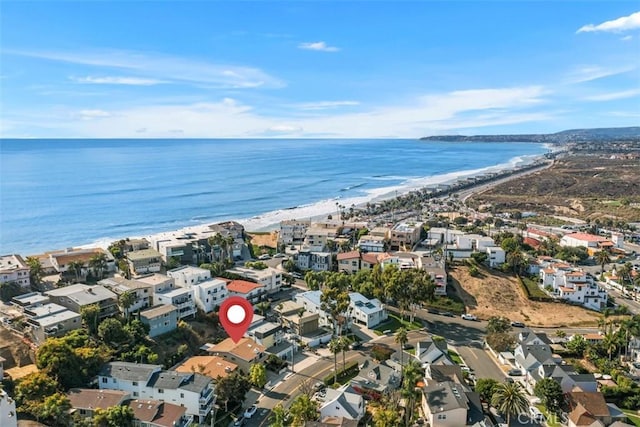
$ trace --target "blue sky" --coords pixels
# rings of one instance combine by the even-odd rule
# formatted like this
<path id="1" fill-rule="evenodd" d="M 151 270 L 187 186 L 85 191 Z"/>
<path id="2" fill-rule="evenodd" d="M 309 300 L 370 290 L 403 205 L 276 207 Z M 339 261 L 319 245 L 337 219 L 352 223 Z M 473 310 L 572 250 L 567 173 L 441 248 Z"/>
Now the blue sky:
<path id="1" fill-rule="evenodd" d="M 550 132 L 583 127 L 635 126 L 640 124 L 640 7 L 638 1 L 447 1 L 369 1 L 230 2 L 148 1 L 2 1 L 0 17 L 0 137 L 133 137 L 418 137 L 427 135 Z"/>

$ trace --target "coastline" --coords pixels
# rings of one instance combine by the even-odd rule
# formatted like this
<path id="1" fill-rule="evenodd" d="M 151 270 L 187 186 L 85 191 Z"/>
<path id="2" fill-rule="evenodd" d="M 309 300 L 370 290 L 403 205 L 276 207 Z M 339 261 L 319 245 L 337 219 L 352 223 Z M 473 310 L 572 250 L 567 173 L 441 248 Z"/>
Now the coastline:
<path id="1" fill-rule="evenodd" d="M 369 204 L 374 204 L 400 197 L 413 192 L 441 186 L 451 186 L 465 179 L 476 178 L 486 174 L 508 174 L 499 179 L 490 179 L 482 183 L 452 192 L 458 194 L 483 190 L 504 181 L 531 172 L 527 171 L 518 174 L 518 168 L 528 167 L 545 159 L 545 154 L 517 156 L 504 163 L 477 169 L 456 171 L 443 174 L 409 179 L 397 185 L 366 190 L 364 195 L 344 198 L 338 197 L 322 200 L 309 204 L 284 208 L 248 218 L 228 218 L 214 223 L 221 222 L 228 220 L 236 221 L 244 226 L 247 232 L 268 232 L 278 229 L 281 221 L 292 219 L 316 221 L 326 219 L 328 215 L 335 215 L 337 211 L 337 204 L 347 207 L 364 208 Z M 74 247 L 83 248 L 100 247 L 105 249 L 114 241 L 125 238 L 144 238 L 149 239 L 154 236 L 202 231 L 207 229 L 214 222 L 209 221 L 201 223 L 154 233 L 114 237 L 108 236 L 86 244 L 76 245 Z M 545 149 L 552 152 L 558 150 L 558 147 L 544 144 Z"/>

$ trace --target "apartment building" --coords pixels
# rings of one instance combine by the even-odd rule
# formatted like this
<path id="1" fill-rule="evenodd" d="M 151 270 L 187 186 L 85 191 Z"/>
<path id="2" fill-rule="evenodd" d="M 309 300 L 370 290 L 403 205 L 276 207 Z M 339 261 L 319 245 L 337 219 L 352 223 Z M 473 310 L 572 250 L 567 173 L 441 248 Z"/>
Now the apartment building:
<path id="1" fill-rule="evenodd" d="M 0 256 L 0 285 L 8 283 L 16 283 L 22 288 L 30 288 L 30 268 L 20 255 L 13 254 L 9 255 Z"/>
<path id="2" fill-rule="evenodd" d="M 82 308 L 90 305 L 97 304 L 100 308 L 100 317 L 101 319 L 115 315 L 118 311 L 117 295 L 103 286 L 98 285 L 94 286 L 79 283 L 72 285 L 47 291 L 44 294 L 48 296 L 52 302 L 63 306 L 76 313 L 80 313 Z"/>

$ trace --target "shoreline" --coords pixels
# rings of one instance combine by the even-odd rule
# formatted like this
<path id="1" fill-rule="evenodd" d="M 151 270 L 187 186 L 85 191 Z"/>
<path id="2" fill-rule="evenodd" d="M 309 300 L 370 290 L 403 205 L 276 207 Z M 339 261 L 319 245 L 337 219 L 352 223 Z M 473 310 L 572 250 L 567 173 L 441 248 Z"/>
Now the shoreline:
<path id="1" fill-rule="evenodd" d="M 344 198 L 338 197 L 321 200 L 312 204 L 284 208 L 248 218 L 229 218 L 215 222 L 208 222 L 154 233 L 125 236 L 114 238 L 109 236 L 98 239 L 86 244 L 73 245 L 78 248 L 89 248 L 100 247 L 105 249 L 116 240 L 125 239 L 145 238 L 149 240 L 155 236 L 177 233 L 197 232 L 208 229 L 209 225 L 227 221 L 236 221 L 245 227 L 246 232 L 270 232 L 278 229 L 281 221 L 292 219 L 317 221 L 326 219 L 328 215 L 336 216 L 338 203 L 348 208 L 363 209 L 368 205 L 374 205 L 405 196 L 412 193 L 438 188 L 438 186 L 452 186 L 462 181 L 490 174 L 500 175 L 481 183 L 449 192 L 451 194 L 463 192 L 475 192 L 479 189 L 485 189 L 498 183 L 530 172 L 531 166 L 547 159 L 547 154 L 542 154 L 517 156 L 504 163 L 477 169 L 456 171 L 443 174 L 410 179 L 396 185 L 367 190 L 365 195 Z M 551 152 L 559 151 L 560 147 L 543 144 L 544 148 Z M 530 168 L 526 171 L 517 172 L 522 168 Z"/>

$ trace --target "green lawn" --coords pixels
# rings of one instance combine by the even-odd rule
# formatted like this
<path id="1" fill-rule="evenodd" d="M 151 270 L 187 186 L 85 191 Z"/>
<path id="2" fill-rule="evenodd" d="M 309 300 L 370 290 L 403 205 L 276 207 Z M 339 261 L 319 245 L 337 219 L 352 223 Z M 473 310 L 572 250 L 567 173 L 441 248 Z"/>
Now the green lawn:
<path id="1" fill-rule="evenodd" d="M 638 414 L 630 410 L 623 410 L 623 411 L 627 416 L 630 422 L 634 424 L 636 426 L 640 427 L 640 416 L 636 415 Z"/>
<path id="2" fill-rule="evenodd" d="M 545 406 L 541 404 L 536 405 L 536 406 L 542 413 L 545 417 L 546 421 L 546 425 L 549 427 L 560 427 L 563 425 L 558 422 L 558 416 L 554 415 L 550 415 Z"/>
<path id="3" fill-rule="evenodd" d="M 456 296 L 449 297 L 437 297 L 432 301 L 427 302 L 423 305 L 427 308 L 432 308 L 437 309 L 443 311 L 449 311 L 455 314 L 460 314 L 465 312 L 465 307 L 463 302 Z"/>
<path id="4" fill-rule="evenodd" d="M 451 360 L 455 363 L 462 366 L 463 362 L 460 356 L 456 352 L 452 350 L 448 350 L 448 354 Z"/>
<path id="5" fill-rule="evenodd" d="M 538 285 L 536 281 L 527 277 L 522 277 L 521 279 L 529 294 L 532 297 L 544 298 L 551 299 L 548 294 L 545 293 Z"/>
<path id="6" fill-rule="evenodd" d="M 399 316 L 394 314 L 388 314 L 388 320 L 374 328 L 374 332 L 378 335 L 383 335 L 384 331 L 389 330 L 392 334 L 396 332 L 399 328 L 403 327 L 407 330 L 418 330 L 422 328 L 422 325 L 418 322 L 414 322 L 412 323 L 407 320 L 401 320 Z"/>

